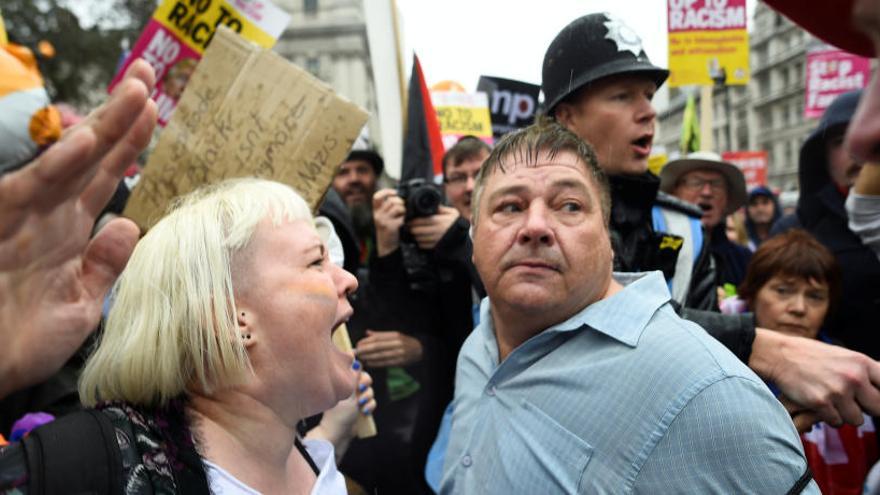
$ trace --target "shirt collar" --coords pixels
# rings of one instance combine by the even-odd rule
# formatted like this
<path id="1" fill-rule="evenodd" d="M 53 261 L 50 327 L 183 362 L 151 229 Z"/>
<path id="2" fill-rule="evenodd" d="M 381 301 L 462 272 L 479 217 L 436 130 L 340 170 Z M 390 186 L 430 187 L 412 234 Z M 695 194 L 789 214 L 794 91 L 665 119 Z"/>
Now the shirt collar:
<path id="1" fill-rule="evenodd" d="M 585 327 L 591 328 L 631 347 L 636 347 L 642 333 L 650 320 L 659 308 L 671 299 L 669 289 L 661 272 L 630 273 L 614 272 L 613 277 L 625 288 L 610 297 L 591 304 L 567 320 L 548 328 L 542 333 L 575 331 Z M 485 297 L 481 305 L 481 330 L 485 338 L 486 350 L 497 359 L 497 347 L 490 310 L 490 301 Z"/>

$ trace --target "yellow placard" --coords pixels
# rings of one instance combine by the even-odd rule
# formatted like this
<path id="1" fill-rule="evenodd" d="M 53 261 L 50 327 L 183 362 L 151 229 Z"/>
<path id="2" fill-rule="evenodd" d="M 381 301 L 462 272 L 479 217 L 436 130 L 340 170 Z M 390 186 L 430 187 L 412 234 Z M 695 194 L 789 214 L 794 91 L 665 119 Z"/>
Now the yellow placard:
<path id="1" fill-rule="evenodd" d="M 450 106 L 444 106 L 442 107 L 436 107 L 436 110 L 442 134 L 471 135 L 479 137 L 492 137 L 491 119 L 487 108 L 481 108 Z"/>
<path id="2" fill-rule="evenodd" d="M 729 85 L 743 85 L 748 83 L 750 75 L 749 64 L 749 40 L 746 22 L 746 0 L 668 0 L 668 42 L 670 75 L 667 83 L 673 87 L 688 85 L 713 85 L 722 82 Z"/>
<path id="3" fill-rule="evenodd" d="M 175 34 L 192 49 L 202 54 L 216 31 L 217 26 L 224 25 L 249 40 L 265 48 L 271 48 L 275 42 L 275 38 L 266 32 L 236 9 L 231 6 L 224 0 L 199 0 L 193 1 L 171 0 L 164 0 L 154 13 L 153 19 Z"/>

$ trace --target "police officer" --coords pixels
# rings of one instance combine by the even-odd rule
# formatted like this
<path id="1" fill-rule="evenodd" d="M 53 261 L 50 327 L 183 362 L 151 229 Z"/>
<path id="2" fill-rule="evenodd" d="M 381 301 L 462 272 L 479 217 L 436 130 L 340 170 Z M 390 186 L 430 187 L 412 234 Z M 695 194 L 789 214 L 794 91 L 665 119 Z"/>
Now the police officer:
<path id="1" fill-rule="evenodd" d="M 724 315 L 711 311 L 716 309 L 715 277 L 699 225 L 700 211 L 659 191 L 660 180 L 647 171 L 656 117 L 651 101 L 656 90 L 667 79 L 668 71 L 653 65 L 643 50 L 639 36 L 619 20 L 606 13 L 585 15 L 566 26 L 551 43 L 544 57 L 542 80 L 546 116 L 555 119 L 594 147 L 601 166 L 610 179 L 612 194 L 611 236 L 615 254 L 615 271 L 661 270 L 665 274 L 675 300 L 683 305 L 682 315 L 700 324 L 763 377 L 777 383 L 795 404 L 790 404 L 792 413 L 811 408 L 822 419 L 836 425 L 846 420 L 859 425 L 862 419 L 855 397 L 870 410 L 877 408 L 877 390 L 866 377 L 876 371 L 878 364 L 860 354 L 755 328 L 752 315 Z M 804 415 L 794 418 L 799 427 L 806 429 L 815 416 Z M 858 375 L 856 381 L 846 379 L 851 371 Z M 846 372 L 841 367 L 853 363 L 855 368 Z M 692 253 L 683 252 L 689 244 Z"/>

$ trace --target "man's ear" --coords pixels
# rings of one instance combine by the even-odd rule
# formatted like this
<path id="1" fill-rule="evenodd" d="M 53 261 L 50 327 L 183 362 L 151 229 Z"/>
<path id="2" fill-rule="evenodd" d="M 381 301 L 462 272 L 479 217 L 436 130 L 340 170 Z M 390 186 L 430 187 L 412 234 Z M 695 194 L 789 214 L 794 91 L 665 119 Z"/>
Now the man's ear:
<path id="1" fill-rule="evenodd" d="M 569 102 L 561 102 L 555 107 L 554 116 L 558 123 L 567 128 L 572 129 L 572 121 L 575 115 L 575 109 Z"/>

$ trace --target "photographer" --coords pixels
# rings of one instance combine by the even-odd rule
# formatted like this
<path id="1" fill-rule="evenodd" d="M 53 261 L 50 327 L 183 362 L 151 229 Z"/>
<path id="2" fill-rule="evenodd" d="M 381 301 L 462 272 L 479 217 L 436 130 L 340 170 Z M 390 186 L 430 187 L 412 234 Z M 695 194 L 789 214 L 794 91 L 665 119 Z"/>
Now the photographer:
<path id="1" fill-rule="evenodd" d="M 471 247 L 469 236 L 470 199 L 474 178 L 489 150 L 487 144 L 468 136 L 448 150 L 444 158 L 444 193 L 450 206 L 439 203 L 442 197 L 434 186 L 419 180 L 404 182 L 398 190 L 384 189 L 377 192 L 373 199 L 374 222 L 376 230 L 376 256 L 370 263 L 370 285 L 378 304 L 391 304 L 398 327 L 410 335 L 419 335 L 418 339 L 403 334 L 391 336 L 383 343 L 384 355 L 407 363 L 419 356 L 422 368 L 419 407 L 412 438 L 413 465 L 420 479 L 427 452 L 435 436 L 444 409 L 452 397 L 456 359 L 461 345 L 473 327 L 473 307 L 482 294 L 482 288 L 475 290 L 472 276 Z M 368 365 L 379 353 L 361 353 L 365 339 L 358 343 L 358 357 Z"/>

